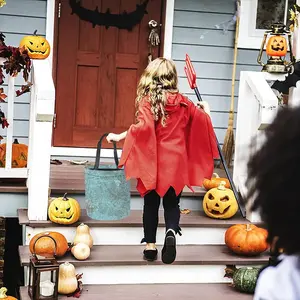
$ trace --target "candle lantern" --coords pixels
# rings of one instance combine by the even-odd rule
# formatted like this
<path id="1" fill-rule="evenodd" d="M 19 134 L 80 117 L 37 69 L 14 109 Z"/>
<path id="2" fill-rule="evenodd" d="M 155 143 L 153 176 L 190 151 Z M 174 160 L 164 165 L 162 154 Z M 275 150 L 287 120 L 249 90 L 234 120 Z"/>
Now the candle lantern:
<path id="1" fill-rule="evenodd" d="M 35 242 L 33 248 L 33 254 L 30 259 L 29 272 L 29 278 L 28 293 L 31 300 L 58 300 L 58 283 L 59 269 L 59 265 L 55 258 L 55 256 L 57 245 L 55 240 L 51 236 L 43 235 L 38 238 Z M 47 237 L 52 239 L 55 245 L 55 249 L 52 257 L 48 258 L 44 258 L 39 256 L 35 254 L 35 246 L 37 241 L 41 238 L 45 238 Z"/>
<path id="2" fill-rule="evenodd" d="M 271 26 L 271 30 L 267 30 L 264 34 L 264 36 L 259 53 L 257 61 L 263 67 L 262 71 L 265 71 L 271 73 L 285 73 L 290 72 L 291 66 L 295 63 L 295 59 L 293 55 L 292 49 L 291 38 L 291 32 L 286 30 L 284 24 L 280 23 L 275 23 Z M 266 53 L 268 57 L 267 63 L 265 65 L 262 61 L 262 56 L 266 42 L 268 37 L 268 41 L 266 47 Z M 288 51 L 288 47 L 289 45 L 290 56 L 290 60 L 288 61 L 285 59 Z"/>

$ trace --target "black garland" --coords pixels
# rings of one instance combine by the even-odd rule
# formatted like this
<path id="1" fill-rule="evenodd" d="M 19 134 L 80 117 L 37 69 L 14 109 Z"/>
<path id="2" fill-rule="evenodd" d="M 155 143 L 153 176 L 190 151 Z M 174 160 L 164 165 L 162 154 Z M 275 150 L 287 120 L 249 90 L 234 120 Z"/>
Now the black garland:
<path id="1" fill-rule="evenodd" d="M 99 12 L 98 6 L 93 10 L 88 9 L 82 6 L 80 0 L 69 0 L 69 3 L 72 9 L 72 14 L 76 14 L 82 20 L 92 23 L 94 29 L 96 25 L 101 26 L 105 26 L 107 30 L 107 28 L 112 27 L 116 27 L 120 29 L 126 29 L 131 31 L 134 26 L 140 23 L 144 16 L 147 12 L 146 8 L 149 0 L 145 0 L 142 4 L 136 6 L 136 10 L 132 12 L 128 13 L 125 11 L 121 14 L 111 14 L 109 9 L 104 13 Z"/>

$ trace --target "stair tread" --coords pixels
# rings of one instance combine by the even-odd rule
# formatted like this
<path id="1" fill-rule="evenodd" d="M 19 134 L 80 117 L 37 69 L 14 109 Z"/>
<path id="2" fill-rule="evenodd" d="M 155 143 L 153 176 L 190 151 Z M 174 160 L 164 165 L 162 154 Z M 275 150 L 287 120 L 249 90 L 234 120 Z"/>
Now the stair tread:
<path id="1" fill-rule="evenodd" d="M 80 299 L 85 300 L 93 300 L 95 299 L 99 300 L 103 299 L 107 300 L 111 299 L 120 300 L 144 299 L 145 300 L 160 299 L 169 300 L 174 299 L 175 294 L 177 299 L 183 299 L 198 300 L 201 295 L 201 299 L 212 300 L 228 299 L 229 300 L 248 300 L 253 299 L 253 295 L 241 293 L 235 290 L 230 284 L 224 283 L 202 283 L 200 284 L 141 284 L 119 285 L 84 285 L 82 294 L 81 294 Z M 30 300 L 27 291 L 27 287 L 20 287 L 21 300 Z M 59 296 L 59 300 L 66 300 L 71 298 L 64 296 Z"/>
<path id="2" fill-rule="evenodd" d="M 246 224 L 250 223 L 247 219 L 243 218 L 238 212 L 233 218 L 225 220 L 218 219 L 214 219 L 207 217 L 203 211 L 191 211 L 191 213 L 186 215 L 183 214 L 181 215 L 180 224 L 181 227 L 206 227 L 223 228 L 227 228 L 235 224 Z M 142 227 L 142 211 L 136 210 L 132 210 L 129 216 L 121 220 L 115 221 L 100 221 L 94 220 L 88 217 L 85 209 L 83 209 L 81 215 L 79 222 L 73 224 L 69 226 L 73 227 L 78 225 L 83 222 L 84 223 L 91 227 Z M 30 221 L 28 218 L 27 209 L 19 209 L 18 212 L 19 223 L 22 225 L 26 225 L 32 227 L 48 227 L 67 226 L 69 225 L 61 225 L 53 223 L 50 221 Z M 160 217 L 159 226 L 164 226 L 164 220 L 163 211 L 159 211 Z"/>
<path id="3" fill-rule="evenodd" d="M 233 253 L 224 245 L 177 245 L 177 257 L 174 264 L 181 265 L 232 265 L 261 265 L 267 263 L 270 253 L 266 252 L 258 256 L 252 257 L 239 256 Z M 102 245 L 98 246 L 93 246 L 89 259 L 82 261 L 78 261 L 69 253 L 62 258 L 58 259 L 58 262 L 68 261 L 72 263 L 76 266 L 93 266 L 124 265 L 146 265 L 150 263 L 143 259 L 142 254 L 144 247 L 143 245 L 121 245 L 115 246 Z M 28 246 L 19 246 L 19 253 L 22 266 L 25 266 L 29 264 L 30 251 Z M 161 265 L 160 252 L 159 250 L 159 257 L 157 261 L 151 263 L 154 265 Z M 162 246 L 157 246 L 160 251 Z"/>

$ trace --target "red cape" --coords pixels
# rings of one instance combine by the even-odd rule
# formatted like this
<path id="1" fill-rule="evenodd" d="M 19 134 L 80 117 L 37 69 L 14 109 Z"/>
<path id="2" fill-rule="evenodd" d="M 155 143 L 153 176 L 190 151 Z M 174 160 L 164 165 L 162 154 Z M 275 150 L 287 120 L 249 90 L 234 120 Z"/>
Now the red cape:
<path id="1" fill-rule="evenodd" d="M 139 192 L 143 197 L 148 191 L 155 190 L 162 198 L 170 187 L 174 188 L 177 195 L 182 191 L 184 187 L 201 186 L 204 178 L 211 178 L 214 167 L 214 163 L 213 159 L 219 157 L 216 142 L 216 138 L 213 129 L 210 117 L 201 109 L 197 108 L 192 102 L 178 93 L 178 94 L 169 94 L 166 109 L 168 113 L 166 127 L 163 127 L 159 121 L 155 123 L 150 108 L 150 104 L 146 99 L 141 102 L 139 110 L 138 121 L 136 125 L 132 125 L 129 129 L 125 141 L 119 167 L 125 166 L 126 179 L 137 178 L 138 181 L 137 188 Z"/>

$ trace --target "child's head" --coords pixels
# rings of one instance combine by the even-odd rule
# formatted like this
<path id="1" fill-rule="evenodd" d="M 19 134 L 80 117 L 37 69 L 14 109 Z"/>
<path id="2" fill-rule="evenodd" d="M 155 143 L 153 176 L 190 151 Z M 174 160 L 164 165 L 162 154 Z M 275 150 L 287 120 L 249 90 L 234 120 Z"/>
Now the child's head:
<path id="1" fill-rule="evenodd" d="M 158 58 L 149 63 L 149 64 L 144 71 L 140 79 L 137 90 L 137 97 L 136 101 L 138 106 L 140 102 L 145 96 L 149 96 L 149 101 L 151 104 L 151 109 L 155 120 L 161 119 L 163 126 L 165 123 L 166 117 L 165 107 L 166 101 L 166 97 L 165 92 L 178 92 L 178 81 L 176 67 L 172 61 L 164 58 Z"/>
<path id="2" fill-rule="evenodd" d="M 271 243 L 275 237 L 278 237 L 278 247 L 285 249 L 288 254 L 300 252 L 300 173 L 299 169 L 300 163 L 300 108 L 285 108 L 279 112 L 275 120 L 266 130 L 266 139 L 265 143 L 262 147 L 251 159 L 248 165 L 248 185 L 250 187 L 248 200 L 251 196 L 254 201 L 253 206 L 253 210 L 259 210 L 263 220 L 266 224 L 269 233 L 268 240 Z"/>

